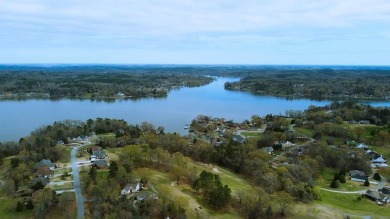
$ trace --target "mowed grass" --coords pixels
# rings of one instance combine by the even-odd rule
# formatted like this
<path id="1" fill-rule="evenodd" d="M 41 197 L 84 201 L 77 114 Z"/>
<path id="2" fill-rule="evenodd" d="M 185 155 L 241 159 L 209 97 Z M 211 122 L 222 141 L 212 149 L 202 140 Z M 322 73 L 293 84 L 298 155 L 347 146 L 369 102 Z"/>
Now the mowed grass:
<path id="1" fill-rule="evenodd" d="M 158 191 L 164 191 L 164 195 L 172 196 L 174 200 L 176 196 L 183 198 L 188 201 L 188 206 L 185 207 L 188 218 L 197 218 L 197 214 L 199 214 L 200 218 L 228 218 L 226 219 L 235 218 L 240 218 L 241 216 L 232 208 L 228 208 L 216 211 L 216 210 L 209 208 L 202 198 L 195 195 L 192 191 L 191 186 L 185 183 L 179 183 L 179 186 L 175 185 L 175 181 L 172 179 L 168 173 L 165 173 L 158 170 L 146 168 L 139 168 L 132 171 L 137 178 L 146 177 L 156 189 Z M 221 177 L 223 184 L 228 184 L 232 189 L 239 187 L 234 180 L 225 180 Z M 233 185 L 229 183 L 234 182 Z M 199 168 L 200 170 L 204 168 Z M 228 179 L 229 177 L 225 178 Z"/>
<path id="2" fill-rule="evenodd" d="M 390 206 L 386 205 L 382 206 L 377 205 L 374 201 L 369 200 L 368 198 L 362 197 L 361 202 L 356 199 L 361 195 L 355 194 L 345 194 L 329 192 L 325 191 L 321 191 L 321 196 L 323 200 L 314 202 L 316 203 L 332 207 L 336 210 L 342 211 L 344 214 L 359 215 L 368 215 L 372 218 L 389 218 L 390 214 Z"/>
<path id="3" fill-rule="evenodd" d="M 324 170 L 319 177 L 317 181 L 318 186 L 319 186 L 323 188 L 329 189 L 337 191 L 358 191 L 368 189 L 368 187 L 365 187 L 362 182 L 357 182 L 349 180 L 349 176 L 346 176 L 346 183 L 340 183 L 340 184 L 339 188 L 331 188 L 330 185 L 334 177 L 334 174 L 338 171 L 330 168 L 325 168 Z M 374 186 L 376 185 L 372 185 L 370 186 Z"/>
<path id="4" fill-rule="evenodd" d="M 18 200 L 22 200 L 20 199 L 9 197 L 0 197 L 0 218 L 13 219 L 18 219 L 33 218 L 33 212 L 34 211 L 25 209 L 21 212 L 17 212 L 15 211 Z"/>
<path id="5" fill-rule="evenodd" d="M 253 186 L 252 186 L 250 182 L 246 180 L 241 176 L 227 169 L 217 166 L 209 164 L 203 164 L 194 162 L 190 164 L 195 167 L 198 171 L 197 175 L 201 174 L 199 173 L 204 170 L 220 176 L 222 183 L 228 185 L 232 192 L 232 196 L 236 195 L 240 192 L 249 193 L 249 194 L 255 191 L 257 189 Z"/>
<path id="6" fill-rule="evenodd" d="M 246 137 L 250 137 L 259 138 L 262 136 L 262 133 L 258 132 L 241 132 L 240 134 Z"/>

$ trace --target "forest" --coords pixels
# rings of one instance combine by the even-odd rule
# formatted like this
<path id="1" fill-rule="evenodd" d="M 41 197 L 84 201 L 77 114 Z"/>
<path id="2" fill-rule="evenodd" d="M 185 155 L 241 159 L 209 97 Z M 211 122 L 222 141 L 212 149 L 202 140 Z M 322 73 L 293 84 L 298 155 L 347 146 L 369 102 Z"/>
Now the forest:
<path id="1" fill-rule="evenodd" d="M 227 82 L 224 89 L 237 91 L 250 92 L 256 94 L 299 98 L 324 99 L 380 99 L 382 100 L 390 98 L 390 70 L 386 69 L 340 69 L 325 68 L 321 69 L 287 69 L 265 70 L 255 70 L 243 77 L 238 82 Z"/>
<path id="2" fill-rule="evenodd" d="M 14 99 L 19 98 L 81 98 L 96 99 L 119 98 L 166 97 L 170 90 L 182 87 L 192 87 L 205 85 L 211 82 L 213 78 L 197 75 L 192 75 L 186 72 L 185 69 L 159 68 L 126 67 L 122 66 L 66 66 L 48 67 L 2 66 L 0 69 L 0 98 Z"/>
<path id="3" fill-rule="evenodd" d="M 262 95 L 269 95 L 296 98 L 327 99 L 390 99 L 390 69 L 386 67 L 320 66 L 245 66 L 235 65 L 231 66 L 217 65 L 60 65 L 46 66 L 0 65 L 0 98 L 87 98 L 91 99 L 118 98 L 166 97 L 170 90 L 185 86 L 190 87 L 205 85 L 212 82 L 214 77 L 231 77 L 240 78 L 239 81 L 225 83 L 225 89 L 252 93 Z"/>

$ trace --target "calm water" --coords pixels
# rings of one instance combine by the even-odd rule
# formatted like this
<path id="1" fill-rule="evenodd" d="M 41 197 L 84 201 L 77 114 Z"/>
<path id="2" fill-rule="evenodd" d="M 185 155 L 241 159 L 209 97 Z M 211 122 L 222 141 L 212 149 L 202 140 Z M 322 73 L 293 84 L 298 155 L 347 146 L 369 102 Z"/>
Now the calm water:
<path id="1" fill-rule="evenodd" d="M 292 100 L 267 96 L 256 96 L 246 93 L 233 92 L 224 90 L 223 86 L 226 81 L 239 80 L 236 78 L 218 78 L 218 80 L 206 86 L 195 88 L 185 88 L 178 90 L 171 91 L 166 99 L 117 100 L 112 103 L 100 102 L 88 100 L 73 100 L 65 99 L 57 101 L 45 100 L 10 101 L 0 101 L 0 142 L 13 140 L 17 141 L 20 138 L 29 135 L 31 131 L 43 125 L 49 125 L 56 121 L 61 121 L 66 119 L 79 120 L 85 121 L 90 118 L 107 118 L 124 119 L 130 124 L 139 124 L 144 121 L 148 121 L 156 126 L 164 126 L 166 131 L 187 134 L 184 125 L 190 123 L 193 118 L 200 114 L 229 119 L 240 122 L 255 114 L 262 116 L 269 114 L 284 114 L 286 110 L 292 109 L 297 110 L 304 110 L 310 105 L 326 105 L 330 101 L 316 101 L 304 99 Z M 390 106 L 390 103 L 384 102 L 372 104 L 378 106 Z"/>

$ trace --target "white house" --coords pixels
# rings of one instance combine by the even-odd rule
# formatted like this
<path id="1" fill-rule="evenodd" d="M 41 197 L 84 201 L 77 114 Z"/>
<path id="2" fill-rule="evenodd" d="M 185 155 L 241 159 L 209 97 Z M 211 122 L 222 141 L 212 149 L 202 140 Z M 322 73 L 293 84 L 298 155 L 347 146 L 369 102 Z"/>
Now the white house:
<path id="1" fill-rule="evenodd" d="M 140 182 L 136 182 L 138 183 L 127 184 L 125 188 L 121 190 L 121 195 L 128 195 L 138 192 L 141 188 L 141 184 Z"/>
<path id="2" fill-rule="evenodd" d="M 357 145 L 356 148 L 362 148 L 360 149 L 368 148 L 368 146 L 363 143 L 361 143 Z"/>
<path id="3" fill-rule="evenodd" d="M 387 162 L 385 158 L 382 157 L 384 156 L 378 154 L 374 155 L 371 159 L 371 163 L 385 163 Z"/>

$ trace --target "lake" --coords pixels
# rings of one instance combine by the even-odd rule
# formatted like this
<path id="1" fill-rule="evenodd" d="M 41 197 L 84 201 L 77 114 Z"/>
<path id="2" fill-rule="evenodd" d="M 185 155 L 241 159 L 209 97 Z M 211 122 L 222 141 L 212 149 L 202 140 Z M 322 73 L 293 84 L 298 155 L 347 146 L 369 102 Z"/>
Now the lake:
<path id="1" fill-rule="evenodd" d="M 85 121 L 90 118 L 94 119 L 99 117 L 101 118 L 124 119 L 130 124 L 139 124 L 144 121 L 150 122 L 156 126 L 164 126 L 167 132 L 176 132 L 182 134 L 186 134 L 185 125 L 189 123 L 199 114 L 230 119 L 239 122 L 249 118 L 253 115 L 265 116 L 267 114 L 285 114 L 286 110 L 303 110 L 312 105 L 321 106 L 330 103 L 330 101 L 317 101 L 306 99 L 287 100 L 284 98 L 280 98 L 269 96 L 259 96 L 246 93 L 230 91 L 224 90 L 224 82 L 239 80 L 238 78 L 217 78 L 217 80 L 210 84 L 205 86 L 194 88 L 182 88 L 179 90 L 174 90 L 169 93 L 167 98 L 158 99 L 150 98 L 134 100 L 128 100 L 118 99 L 110 103 L 101 101 L 91 100 L 74 100 L 68 99 L 54 100 L 47 100 L 35 99 L 19 101 L 13 100 L 6 100 L 0 101 L 0 142 L 11 141 L 17 141 L 22 137 L 29 135 L 31 131 L 43 125 L 49 125 L 56 121 L 60 121 L 68 119 Z M 390 106 L 390 102 L 377 102 L 371 104 L 374 106 Z"/>

